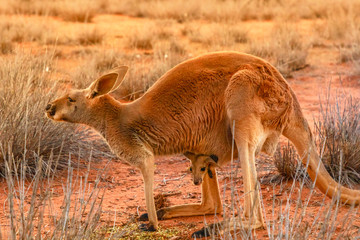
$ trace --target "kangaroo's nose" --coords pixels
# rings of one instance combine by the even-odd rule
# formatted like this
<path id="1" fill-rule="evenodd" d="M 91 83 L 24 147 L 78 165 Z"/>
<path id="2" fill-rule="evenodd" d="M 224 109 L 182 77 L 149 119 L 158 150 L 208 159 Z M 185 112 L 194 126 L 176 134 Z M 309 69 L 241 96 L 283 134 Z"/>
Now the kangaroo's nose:
<path id="1" fill-rule="evenodd" d="M 56 111 L 56 107 L 51 104 L 48 104 L 45 109 L 46 109 L 47 113 L 51 116 L 54 116 Z"/>
<path id="2" fill-rule="evenodd" d="M 51 106 L 51 104 L 48 104 L 45 109 L 46 109 L 46 111 L 50 110 Z"/>
<path id="3" fill-rule="evenodd" d="M 196 185 L 200 185 L 202 183 L 202 179 L 200 178 L 198 179 L 194 179 L 194 184 Z"/>

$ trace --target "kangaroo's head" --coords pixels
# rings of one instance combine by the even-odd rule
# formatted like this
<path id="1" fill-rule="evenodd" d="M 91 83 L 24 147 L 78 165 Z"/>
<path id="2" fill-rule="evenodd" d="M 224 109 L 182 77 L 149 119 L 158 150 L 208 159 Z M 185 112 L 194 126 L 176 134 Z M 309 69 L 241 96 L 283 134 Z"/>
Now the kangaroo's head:
<path id="1" fill-rule="evenodd" d="M 104 75 L 99 78 L 92 83 L 88 88 L 80 90 L 71 90 L 61 97 L 48 104 L 46 107 L 46 116 L 51 119 L 55 121 L 63 121 L 75 123 L 86 123 L 89 119 L 90 114 L 95 114 L 92 110 L 94 104 L 98 99 L 99 97 L 109 93 L 115 90 L 119 87 L 125 76 L 128 69 L 129 68 L 125 66 L 121 66 L 110 71 L 110 73 Z"/>
<path id="2" fill-rule="evenodd" d="M 218 158 L 216 155 L 212 155 L 196 154 L 189 152 L 185 152 L 185 156 L 191 160 L 191 165 L 189 169 L 193 176 L 193 181 L 195 185 L 199 185 L 201 184 L 203 179 L 206 174 L 209 174 L 209 177 L 212 178 L 214 173 L 211 171 L 210 166 L 212 165 L 217 167 Z"/>

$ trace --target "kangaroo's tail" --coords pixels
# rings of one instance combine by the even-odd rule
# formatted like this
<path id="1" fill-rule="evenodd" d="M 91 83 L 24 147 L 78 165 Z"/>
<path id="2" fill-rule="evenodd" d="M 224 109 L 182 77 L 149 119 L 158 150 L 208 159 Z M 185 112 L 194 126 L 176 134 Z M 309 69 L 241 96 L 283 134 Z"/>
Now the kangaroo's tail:
<path id="1" fill-rule="evenodd" d="M 292 93 L 294 98 L 293 101 L 293 110 L 289 117 L 288 122 L 282 134 L 289 139 L 295 146 L 301 158 L 304 165 L 308 164 L 307 172 L 312 180 L 315 181 L 315 185 L 326 195 L 331 198 L 339 196 L 341 202 L 352 205 L 358 205 L 360 202 L 360 190 L 355 190 L 342 186 L 338 183 L 330 176 L 320 158 L 317 152 L 312 134 L 307 122 L 302 113 L 299 105 L 294 94 Z"/>

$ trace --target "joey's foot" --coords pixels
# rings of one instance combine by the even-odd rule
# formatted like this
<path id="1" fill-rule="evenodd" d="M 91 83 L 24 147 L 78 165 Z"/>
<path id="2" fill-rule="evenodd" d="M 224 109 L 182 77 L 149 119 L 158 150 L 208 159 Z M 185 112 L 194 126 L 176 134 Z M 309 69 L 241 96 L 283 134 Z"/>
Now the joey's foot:
<path id="1" fill-rule="evenodd" d="M 210 237 L 211 234 L 210 233 L 209 229 L 206 227 L 205 227 L 200 230 L 195 232 L 190 236 L 193 238 L 199 238 Z"/>
<path id="2" fill-rule="evenodd" d="M 140 224 L 139 227 L 140 230 L 143 231 L 147 231 L 152 232 L 156 231 L 155 227 L 151 224 Z"/>
<path id="3" fill-rule="evenodd" d="M 164 220 L 165 210 L 163 209 L 161 209 L 157 211 L 157 216 L 158 220 Z M 148 213 L 145 213 L 141 215 L 140 214 L 139 221 L 146 221 L 150 220 L 148 218 Z"/>

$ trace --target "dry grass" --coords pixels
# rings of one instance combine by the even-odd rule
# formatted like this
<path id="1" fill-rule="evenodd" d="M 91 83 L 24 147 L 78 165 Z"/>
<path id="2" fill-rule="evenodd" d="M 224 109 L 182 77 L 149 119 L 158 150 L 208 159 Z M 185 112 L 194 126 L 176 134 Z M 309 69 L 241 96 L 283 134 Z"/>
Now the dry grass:
<path id="1" fill-rule="evenodd" d="M 56 16 L 61 18 L 66 21 L 86 22 L 90 22 L 95 15 L 96 10 L 102 6 L 101 3 L 93 3 L 89 4 L 89 2 L 85 0 L 62 0 L 56 1 L 34 0 L 27 1 L 21 0 L 14 0 L 10 1 L 2 1 L 3 6 L 1 10 L 4 12 L 12 14 L 26 14 L 49 16 Z"/>
<path id="2" fill-rule="evenodd" d="M 5 161 L 7 159 L 14 158 L 18 167 L 22 161 L 27 161 L 27 172 L 32 175 L 36 166 L 36 162 L 41 157 L 45 163 L 52 157 L 58 158 L 58 165 L 53 167 L 67 167 L 67 162 L 70 155 L 82 157 L 86 157 L 92 148 L 95 156 L 111 156 L 108 151 L 108 148 L 103 141 L 95 137 L 93 133 L 85 128 L 80 128 L 67 124 L 56 124 L 44 117 L 44 111 L 46 104 L 55 98 L 56 93 L 54 90 L 55 86 L 51 79 L 53 71 L 52 60 L 51 55 L 33 56 L 25 54 L 21 52 L 17 52 L 13 58 L 2 59 L 0 66 L 0 91 L 1 95 L 0 102 L 0 119 L 7 119 L 4 121 L 0 122 L 0 130 L 1 134 L 0 143 L 0 164 L 1 172 L 4 173 Z M 94 138 L 99 140 L 94 142 Z"/>
<path id="3" fill-rule="evenodd" d="M 184 1 L 179 0 L 167 1 L 163 0 L 159 1 L 145 1 L 141 0 L 129 1 L 130 0 L 119 3 L 112 1 L 108 1 L 107 7 L 105 11 L 113 13 L 118 13 L 138 17 L 143 17 L 160 19 L 174 19 L 180 22 L 202 19 L 214 22 L 234 22 L 250 20 L 270 20 L 282 16 L 293 19 L 304 18 L 313 18 L 324 17 L 333 6 L 338 6 L 346 8 L 350 5 L 355 7 L 360 4 L 353 3 L 351 0 L 340 1 L 342 0 L 320 1 L 315 2 L 310 0 L 301 1 L 289 0 L 288 1 L 282 0 L 279 1 L 275 0 L 235 1 L 228 0 L 222 1 L 215 0 L 195 1 L 188 0 Z"/>
<path id="4" fill-rule="evenodd" d="M 140 54 L 126 55 L 112 50 L 108 51 L 88 51 L 86 55 L 86 59 L 71 75 L 73 85 L 77 88 L 85 88 L 94 80 L 102 74 L 117 66 L 123 65 L 127 65 L 130 67 L 127 76 L 117 91 L 113 93 L 119 98 L 130 100 L 137 98 L 143 94 L 153 83 L 172 67 L 181 62 L 186 58 L 184 55 L 186 51 L 181 44 L 174 39 L 168 41 L 170 42 L 155 44 L 152 55 L 145 54 L 145 55 Z"/>
<path id="5" fill-rule="evenodd" d="M 224 210 L 223 217 L 226 220 L 220 223 L 217 216 L 213 218 L 219 224 L 209 225 L 211 236 L 209 239 L 262 239 L 266 236 L 266 239 L 332 239 L 336 236 L 339 239 L 346 239 L 352 236 L 357 236 L 359 232 L 357 226 L 353 223 L 358 217 L 358 209 L 353 206 L 345 209 L 336 196 L 330 201 L 326 201 L 327 197 L 324 194 L 322 198 L 313 199 L 318 194 L 313 183 L 309 184 L 309 179 L 302 174 L 302 170 L 294 175 L 296 181 L 277 181 L 260 188 L 260 201 L 264 209 L 264 217 L 267 233 L 266 235 L 257 235 L 257 232 L 249 229 L 243 218 L 244 214 L 243 204 L 244 198 L 248 193 L 242 191 L 243 187 L 236 179 L 239 174 L 239 168 L 234 164 L 227 175 L 229 180 L 224 184 L 222 192 L 225 194 L 226 189 L 230 189 L 231 193 L 230 201 L 224 201 L 223 206 Z M 238 220 L 240 224 L 228 224 L 231 218 Z M 266 193 L 262 193 L 266 188 L 271 197 Z M 339 220 L 339 213 L 341 210 L 343 214 Z M 216 235 L 219 230 L 223 233 Z"/>
<path id="6" fill-rule="evenodd" d="M 241 26 L 234 24 L 217 24 L 213 23 L 213 24 L 202 26 L 195 26 L 191 24 L 185 24 L 182 30 L 182 34 L 188 37 L 191 42 L 200 43 L 204 44 L 206 48 L 213 50 L 231 49 L 234 50 L 237 44 L 243 43 L 247 43 L 249 40 L 248 34 L 248 30 Z"/>
<path id="7" fill-rule="evenodd" d="M 360 3 L 356 1 L 344 1 L 344 4 L 336 4 L 328 8 L 324 17 L 323 23 L 316 26 L 318 31 L 321 36 L 327 39 L 332 40 L 339 42 L 339 44 L 346 45 L 350 43 L 355 40 L 358 36 L 354 36 L 354 33 L 358 35 L 359 28 L 358 23 L 360 20 Z"/>
<path id="8" fill-rule="evenodd" d="M 320 110 L 321 115 L 316 122 L 317 135 L 319 136 L 319 148 L 323 151 L 322 158 L 325 165 L 331 176 L 342 184 L 352 185 L 360 183 L 360 104 L 351 97 L 338 96 L 334 105 L 330 105 L 329 97 L 324 104 L 321 101 Z"/>
<path id="9" fill-rule="evenodd" d="M 276 169 L 279 174 L 275 174 L 271 173 L 270 175 L 271 177 L 268 182 L 273 183 L 277 183 L 288 180 L 300 179 L 305 180 L 310 184 L 311 181 L 304 167 L 303 166 L 295 148 L 289 141 L 287 144 L 280 147 L 279 146 L 274 156 L 274 162 Z"/>
<path id="10" fill-rule="evenodd" d="M 173 39 L 174 34 L 174 30 L 172 28 L 172 21 L 156 21 L 158 22 L 145 24 L 140 27 L 133 29 L 127 37 L 127 41 L 126 45 L 131 49 L 149 50 L 153 49 L 155 43 L 164 40 Z"/>
<path id="11" fill-rule="evenodd" d="M 304 68 L 306 65 L 306 60 L 308 52 L 310 46 L 306 43 L 304 38 L 298 32 L 295 24 L 279 23 L 275 25 L 270 36 L 266 40 L 260 41 L 251 41 L 248 52 L 255 55 L 266 59 L 273 63 L 280 71 L 280 72 L 286 76 L 290 75 L 292 71 L 295 71 Z"/>
<path id="12" fill-rule="evenodd" d="M 29 1 L 19 0 L 14 0 L 10 1 L 2 0 L 1 2 L 0 12 L 15 14 L 32 14 L 50 16 L 58 16 L 68 21 L 91 22 L 92 18 L 98 13 L 110 13 L 123 14 L 136 17 L 143 17 L 161 19 L 173 19 L 180 22 L 202 19 L 214 22 L 236 22 L 250 20 L 270 20 L 279 17 L 284 17 L 288 19 L 311 18 L 324 18 L 334 9 L 338 9 L 346 11 L 352 10 L 359 13 L 360 5 L 357 1 L 347 0 L 314 1 L 308 0 L 301 1 L 291 0 L 257 0 L 253 1 L 211 0 L 198 1 L 184 0 L 162 0 L 158 1 L 130 0 L 119 1 L 111 0 L 102 0 L 94 1 L 90 4 L 85 0 L 63 0 L 55 1 L 33 0 Z"/>
<path id="13" fill-rule="evenodd" d="M 102 211 L 102 203 L 106 189 L 100 186 L 104 174 L 101 170 L 95 181 L 91 183 L 88 182 L 90 168 L 91 156 L 88 160 L 88 169 L 84 174 L 74 173 L 74 168 L 70 165 L 71 160 L 69 155 L 68 164 L 67 178 L 63 185 L 63 198 L 62 203 L 59 209 L 54 206 L 54 186 L 56 182 L 56 173 L 48 163 L 52 161 L 55 165 L 59 159 L 53 156 L 45 162 L 42 157 L 37 158 L 34 176 L 29 180 L 26 174 L 27 164 L 24 160 L 18 167 L 16 159 L 10 156 L 5 163 L 6 168 L 7 196 L 7 204 L 4 205 L 5 215 L 9 222 L 1 227 L 0 238 L 9 239 L 90 239 L 98 228 L 101 228 L 103 223 L 99 222 Z M 102 234 L 97 234 L 97 239 L 103 239 L 106 237 Z M 21 171 L 15 171 L 19 168 Z"/>
<path id="14" fill-rule="evenodd" d="M 91 45 L 100 44 L 103 42 L 104 38 L 105 35 L 98 29 L 96 28 L 92 28 L 94 29 L 89 29 L 82 32 L 78 35 L 78 37 L 77 41 L 82 45 Z"/>
<path id="15" fill-rule="evenodd" d="M 5 39 L 1 39 L 0 42 L 0 53 L 3 54 L 8 54 L 13 52 L 14 48 L 13 43 L 9 41 L 8 41 Z"/>
<path id="16" fill-rule="evenodd" d="M 45 31 L 49 28 L 45 24 L 35 25 L 25 21 L 26 20 L 19 20 L 15 21 L 11 20 L 6 20 L 8 21 L 2 21 L 0 24 L 0 37 L 1 39 L 5 39 L 9 42 L 44 42 L 45 40 L 44 29 Z"/>

